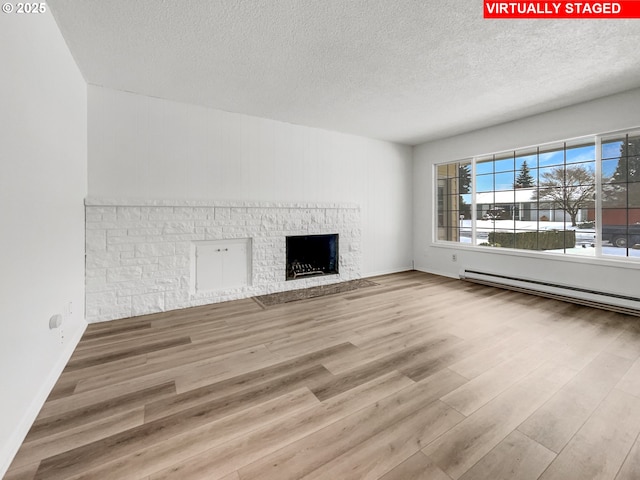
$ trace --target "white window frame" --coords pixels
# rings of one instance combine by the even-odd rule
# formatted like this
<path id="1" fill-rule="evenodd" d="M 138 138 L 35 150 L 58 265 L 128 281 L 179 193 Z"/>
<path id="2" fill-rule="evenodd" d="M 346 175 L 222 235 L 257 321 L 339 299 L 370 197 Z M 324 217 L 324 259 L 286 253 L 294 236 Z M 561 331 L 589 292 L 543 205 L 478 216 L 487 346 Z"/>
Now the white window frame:
<path id="1" fill-rule="evenodd" d="M 432 232 L 432 245 L 470 249 L 487 252 L 487 247 L 477 246 L 476 162 L 489 156 L 498 156 L 509 153 L 532 149 L 542 149 L 548 146 L 583 141 L 593 141 L 595 146 L 595 229 L 594 256 L 577 256 L 564 253 L 545 251 L 521 250 L 510 248 L 494 247 L 489 252 L 512 255 L 537 257 L 544 256 L 554 256 L 560 259 L 591 263 L 611 262 L 616 265 L 623 264 L 636 268 L 640 262 L 640 257 L 607 255 L 603 253 L 602 236 L 602 228 L 603 224 L 602 215 L 602 139 L 618 135 L 631 135 L 640 134 L 640 126 L 625 129 L 590 135 L 581 136 L 563 140 L 556 140 L 540 144 L 503 150 L 445 162 L 440 162 L 432 164 L 433 191 Z M 471 196 L 471 244 L 438 239 L 438 166 L 454 164 L 470 163 L 472 183 Z M 629 209 L 628 203 L 625 208 Z"/>

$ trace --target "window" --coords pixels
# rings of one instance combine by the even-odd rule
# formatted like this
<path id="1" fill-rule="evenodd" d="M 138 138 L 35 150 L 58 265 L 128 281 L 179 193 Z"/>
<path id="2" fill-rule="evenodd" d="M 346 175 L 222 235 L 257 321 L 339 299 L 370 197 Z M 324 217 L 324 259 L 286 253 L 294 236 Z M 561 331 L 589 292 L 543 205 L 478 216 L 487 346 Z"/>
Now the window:
<path id="1" fill-rule="evenodd" d="M 640 131 L 587 138 L 477 157 L 469 160 L 436 165 L 437 189 L 437 218 L 436 237 L 438 241 L 457 242 L 487 247 L 556 252 L 570 255 L 589 256 L 640 257 Z"/>
<path id="2" fill-rule="evenodd" d="M 462 235 L 467 234 L 466 229 L 462 228 L 463 220 L 471 218 L 471 162 L 462 162 L 437 166 L 437 193 L 438 215 L 437 227 L 439 240 L 459 241 Z"/>
<path id="3" fill-rule="evenodd" d="M 640 132 L 602 138 L 602 156 L 601 179 L 599 192 L 602 204 L 601 212 L 602 224 L 601 228 L 603 242 L 617 247 L 610 249 L 609 255 L 626 256 L 640 258 L 640 250 L 632 247 L 640 244 Z"/>

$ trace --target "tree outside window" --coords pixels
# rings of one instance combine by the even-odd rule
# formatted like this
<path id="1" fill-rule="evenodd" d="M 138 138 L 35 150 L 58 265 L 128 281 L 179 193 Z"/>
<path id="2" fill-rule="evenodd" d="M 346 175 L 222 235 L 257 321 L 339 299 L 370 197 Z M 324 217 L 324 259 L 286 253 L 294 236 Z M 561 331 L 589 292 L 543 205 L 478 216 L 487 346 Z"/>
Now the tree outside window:
<path id="1" fill-rule="evenodd" d="M 535 180 L 532 176 L 526 160 L 524 160 L 518 175 L 514 184 L 514 189 L 525 188 L 530 188 L 535 186 Z"/>
<path id="2" fill-rule="evenodd" d="M 591 170 L 582 165 L 567 165 L 566 167 L 560 166 L 550 171 L 545 171 L 541 176 L 538 190 L 534 193 L 534 197 L 541 201 L 549 202 L 558 208 L 565 211 L 570 217 L 572 226 L 577 226 L 577 217 L 580 210 L 589 206 L 593 203 L 595 192 L 595 175 Z"/>
<path id="3" fill-rule="evenodd" d="M 471 193 L 471 184 L 472 180 L 471 173 L 471 164 L 461 164 L 459 167 L 459 174 L 458 178 L 459 182 L 460 202 L 460 215 L 464 215 L 464 218 L 471 218 L 471 205 L 465 202 L 463 194 L 467 194 Z"/>

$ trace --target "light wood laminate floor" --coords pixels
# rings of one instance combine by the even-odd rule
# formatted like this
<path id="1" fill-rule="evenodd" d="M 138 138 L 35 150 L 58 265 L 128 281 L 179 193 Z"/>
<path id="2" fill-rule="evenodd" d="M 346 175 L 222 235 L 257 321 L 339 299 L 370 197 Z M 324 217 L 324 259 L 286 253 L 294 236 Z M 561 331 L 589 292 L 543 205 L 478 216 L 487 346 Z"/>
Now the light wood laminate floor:
<path id="1" fill-rule="evenodd" d="M 251 299 L 90 325 L 14 460 L 6 479 L 284 480 L 288 479 L 477 480 L 532 480 L 640 479 L 640 319 L 552 300 L 416 272 L 374 277 L 378 285 L 351 292 L 263 308 Z"/>

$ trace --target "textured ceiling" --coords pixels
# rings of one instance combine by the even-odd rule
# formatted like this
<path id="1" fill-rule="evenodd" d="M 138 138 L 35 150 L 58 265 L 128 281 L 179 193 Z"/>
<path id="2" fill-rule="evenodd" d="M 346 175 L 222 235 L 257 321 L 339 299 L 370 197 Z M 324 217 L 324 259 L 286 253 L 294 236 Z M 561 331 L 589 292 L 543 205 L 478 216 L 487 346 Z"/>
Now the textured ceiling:
<path id="1" fill-rule="evenodd" d="M 55 17 L 87 83 L 235 112 L 410 144 L 456 134 L 626 90 L 640 86 L 640 20 L 483 20 L 481 0 L 48 0 Z"/>

